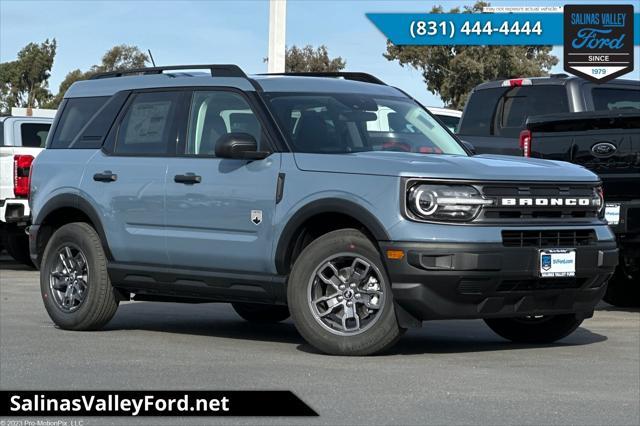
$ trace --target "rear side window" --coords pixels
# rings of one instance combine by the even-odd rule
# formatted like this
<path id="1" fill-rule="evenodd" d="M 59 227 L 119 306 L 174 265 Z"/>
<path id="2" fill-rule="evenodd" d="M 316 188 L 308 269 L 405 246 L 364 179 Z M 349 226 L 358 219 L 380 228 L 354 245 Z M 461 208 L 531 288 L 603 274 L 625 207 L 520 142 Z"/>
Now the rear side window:
<path id="1" fill-rule="evenodd" d="M 486 89 L 478 91 L 472 95 L 460 129 L 460 134 L 486 136 L 518 137 L 528 117 L 533 116 L 569 112 L 568 97 L 565 86 L 560 85 L 534 85 L 526 86 Z M 467 116 L 470 112 L 472 116 Z"/>
<path id="2" fill-rule="evenodd" d="M 175 119 L 182 94 L 178 92 L 151 92 L 136 94 L 130 104 L 118 129 L 114 151 L 116 154 L 133 155 L 163 155 L 175 153 L 175 147 L 177 132 L 176 124 L 177 120 Z"/>
<path id="3" fill-rule="evenodd" d="M 57 125 L 52 139 L 50 148 L 57 149 L 64 149 L 69 148 L 71 144 L 78 134 L 101 107 L 102 107 L 109 97 L 89 97 L 85 98 L 71 98 L 67 100 Z"/>
<path id="4" fill-rule="evenodd" d="M 44 123 L 24 123 L 20 125 L 22 147 L 29 147 L 44 148 L 49 130 L 50 128 L 50 124 Z"/>
<path id="5" fill-rule="evenodd" d="M 629 88 L 622 89 L 620 88 L 614 88 L 594 87 L 591 92 L 595 111 L 620 110 L 640 110 L 640 88 L 635 89 Z"/>
<path id="6" fill-rule="evenodd" d="M 506 90 L 503 88 L 496 88 L 492 89 L 486 89 L 473 92 L 468 101 L 459 126 L 459 133 L 463 135 L 482 136 L 488 136 L 492 134 L 491 130 L 493 119 L 496 109 L 496 105 Z"/>

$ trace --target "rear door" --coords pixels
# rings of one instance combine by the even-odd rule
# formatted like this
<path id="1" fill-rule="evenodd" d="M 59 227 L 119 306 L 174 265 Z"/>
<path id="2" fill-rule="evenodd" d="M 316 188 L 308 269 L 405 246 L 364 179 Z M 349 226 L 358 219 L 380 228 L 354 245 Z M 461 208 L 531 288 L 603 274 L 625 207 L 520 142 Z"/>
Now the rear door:
<path id="1" fill-rule="evenodd" d="M 268 272 L 273 268 L 271 253 L 273 244 L 273 218 L 276 201 L 276 189 L 280 167 L 280 154 L 274 153 L 262 160 L 253 161 L 215 158 L 215 144 L 222 135 L 232 132 L 248 133 L 256 139 L 261 150 L 270 150 L 266 128 L 251 100 L 244 93 L 219 89 L 193 92 L 190 102 L 190 115 L 187 121 L 186 143 L 179 145 L 179 154 L 169 160 L 166 183 L 167 239 L 170 262 L 174 267 L 223 271 Z"/>
<path id="2" fill-rule="evenodd" d="M 103 150 L 97 152 L 86 166 L 82 188 L 99 208 L 108 242 L 115 261 L 146 264 L 164 265 L 168 262 L 165 233 L 165 181 L 169 156 L 174 154 L 178 135 L 178 118 L 182 108 L 183 91 L 142 91 L 132 93 L 107 137 Z"/>

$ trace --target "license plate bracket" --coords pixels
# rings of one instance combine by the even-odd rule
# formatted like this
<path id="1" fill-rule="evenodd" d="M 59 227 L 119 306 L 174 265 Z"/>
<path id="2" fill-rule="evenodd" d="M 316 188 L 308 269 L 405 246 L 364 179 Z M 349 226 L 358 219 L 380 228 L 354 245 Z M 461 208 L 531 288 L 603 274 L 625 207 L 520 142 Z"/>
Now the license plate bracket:
<path id="1" fill-rule="evenodd" d="M 575 276 L 576 257 L 576 249 L 545 249 L 539 250 L 539 277 L 544 278 L 573 277 Z"/>
<path id="2" fill-rule="evenodd" d="M 605 219 L 609 225 L 618 225 L 620 222 L 621 204 L 617 203 L 607 203 L 605 206 Z"/>

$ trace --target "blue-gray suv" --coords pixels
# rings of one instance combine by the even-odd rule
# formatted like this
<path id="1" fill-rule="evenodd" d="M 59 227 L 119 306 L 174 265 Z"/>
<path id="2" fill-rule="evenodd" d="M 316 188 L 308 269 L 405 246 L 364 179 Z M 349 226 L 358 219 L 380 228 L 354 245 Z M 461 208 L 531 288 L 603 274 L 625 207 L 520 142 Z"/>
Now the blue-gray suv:
<path id="1" fill-rule="evenodd" d="M 407 328 L 420 326 L 424 319 L 481 318 L 499 335 L 516 342 L 552 342 L 568 335 L 590 316 L 603 294 L 618 259 L 615 239 L 603 219 L 603 197 L 598 177 L 582 167 L 563 162 L 475 154 L 415 100 L 402 91 L 364 73 L 329 73 L 248 76 L 234 64 L 151 68 L 101 74 L 71 85 L 55 119 L 46 149 L 33 164 L 31 179 L 32 224 L 29 229 L 31 257 L 41 270 L 41 293 L 50 318 L 62 329 L 96 330 L 112 319 L 120 301 L 230 302 L 241 317 L 253 322 L 276 322 L 290 317 L 308 343 L 327 354 L 370 355 L 390 347 Z"/>

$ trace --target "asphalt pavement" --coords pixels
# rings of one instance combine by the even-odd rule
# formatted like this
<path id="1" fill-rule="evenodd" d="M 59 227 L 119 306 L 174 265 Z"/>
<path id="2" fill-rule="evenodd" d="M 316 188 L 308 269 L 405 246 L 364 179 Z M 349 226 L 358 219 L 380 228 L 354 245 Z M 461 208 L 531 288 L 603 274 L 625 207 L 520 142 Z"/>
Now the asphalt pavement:
<path id="1" fill-rule="evenodd" d="M 318 418 L 83 418 L 83 426 L 110 424 L 358 424 L 571 425 L 640 425 L 640 311 L 617 309 L 605 304 L 575 333 L 554 345 L 528 346 L 511 344 L 492 333 L 481 321 L 442 321 L 426 323 L 422 329 L 409 330 L 389 354 L 371 357 L 336 357 L 319 354 L 302 340 L 290 320 L 278 325 L 255 326 L 241 320 L 227 304 L 179 304 L 135 302 L 122 303 L 115 317 L 102 332 L 73 332 L 57 329 L 48 318 L 39 294 L 38 272 L 17 265 L 4 256 L 0 258 L 0 390 L 291 390 L 320 414 Z"/>

